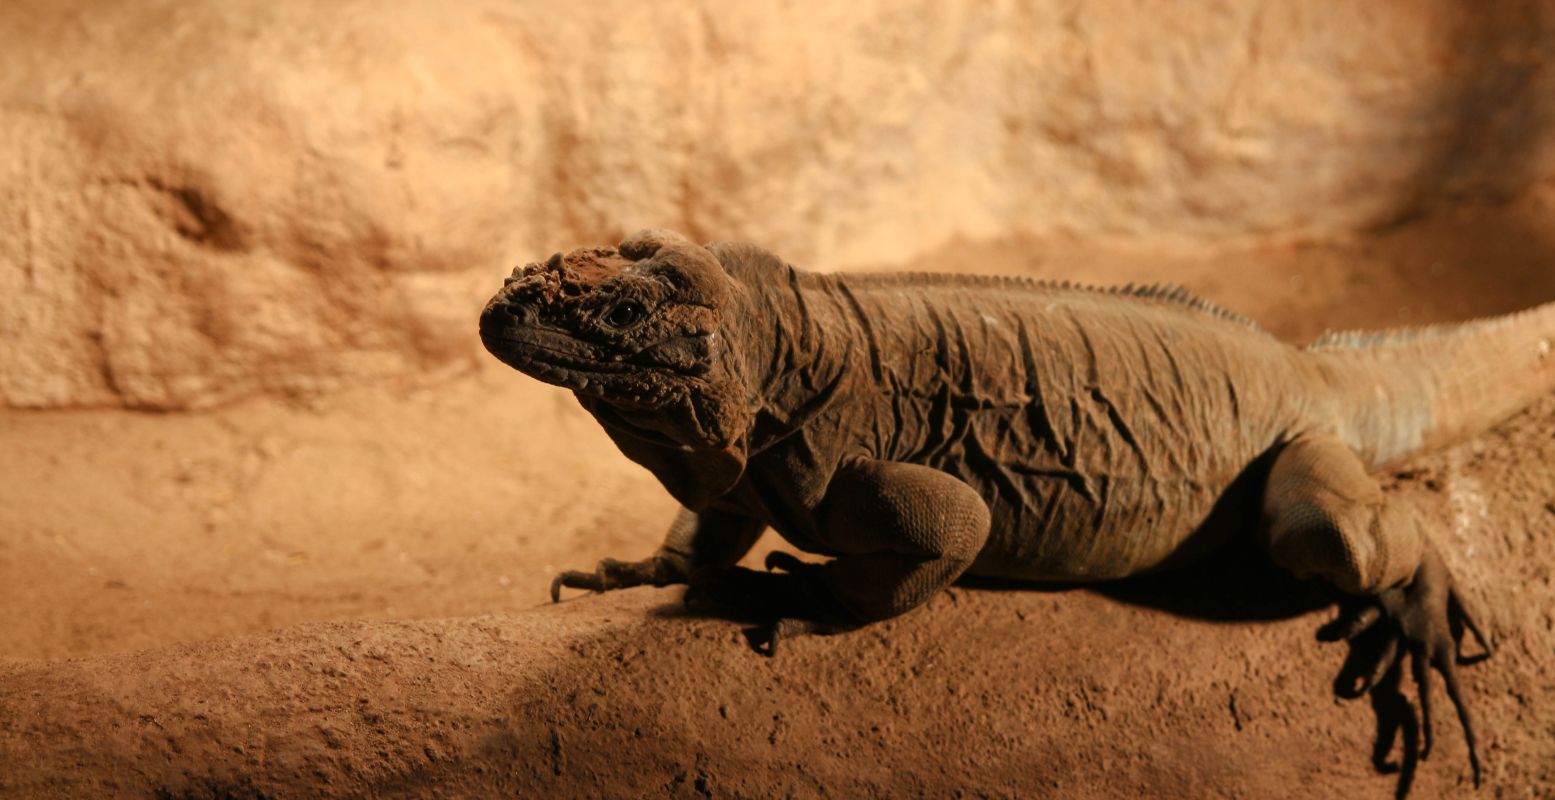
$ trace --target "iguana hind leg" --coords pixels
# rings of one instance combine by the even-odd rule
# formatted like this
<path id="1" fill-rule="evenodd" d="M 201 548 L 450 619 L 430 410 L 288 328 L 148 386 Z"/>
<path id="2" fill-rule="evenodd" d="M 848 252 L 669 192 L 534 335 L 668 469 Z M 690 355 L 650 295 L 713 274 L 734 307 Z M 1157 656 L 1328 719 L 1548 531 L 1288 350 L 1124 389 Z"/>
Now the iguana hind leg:
<path id="1" fill-rule="evenodd" d="M 765 528 L 763 524 L 750 518 L 714 511 L 699 514 L 682 508 L 662 546 L 649 558 L 633 562 L 602 559 L 593 572 L 570 570 L 556 575 L 550 589 L 553 602 L 559 601 L 562 587 L 583 589 L 600 592 L 643 585 L 662 586 L 687 583 L 695 570 L 706 567 L 718 567 L 734 564 L 747 553 Z"/>
<path id="2" fill-rule="evenodd" d="M 972 564 L 985 543 L 991 522 L 987 506 L 971 486 L 941 471 L 920 465 L 867 459 L 847 465 L 836 473 L 815 513 L 816 536 L 825 548 L 839 554 L 825 564 L 810 564 L 784 552 L 769 555 L 766 574 L 736 568 L 707 571 L 694 577 L 686 600 L 691 606 L 764 622 L 750 637 L 758 650 L 771 654 L 780 638 L 803 633 L 841 631 L 893 617 L 917 607 L 954 580 Z"/>
<path id="3" fill-rule="evenodd" d="M 1476 786 L 1481 772 L 1471 715 L 1462 693 L 1456 666 L 1485 657 L 1467 658 L 1462 651 L 1462 632 L 1470 630 L 1488 655 L 1490 644 L 1466 609 L 1447 568 L 1407 504 L 1388 500 L 1356 454 L 1336 438 L 1317 435 L 1300 438 L 1284 447 L 1271 468 L 1264 503 L 1265 544 L 1273 560 L 1301 577 L 1321 577 L 1347 593 L 1367 600 L 1320 631 L 1320 638 L 1350 640 L 1381 623 L 1384 639 L 1374 661 L 1357 669 L 1362 684 L 1345 694 L 1394 690 L 1387 682 L 1399 678 L 1398 660 L 1408 655 L 1419 693 L 1423 739 L 1418 756 L 1425 759 L 1432 749 L 1432 670 L 1441 675 L 1463 729 Z"/>

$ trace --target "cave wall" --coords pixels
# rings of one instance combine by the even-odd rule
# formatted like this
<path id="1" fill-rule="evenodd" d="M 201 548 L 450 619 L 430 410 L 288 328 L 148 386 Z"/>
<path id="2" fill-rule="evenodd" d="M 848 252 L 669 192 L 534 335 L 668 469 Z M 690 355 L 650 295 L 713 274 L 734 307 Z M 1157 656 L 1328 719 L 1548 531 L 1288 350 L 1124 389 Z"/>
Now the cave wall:
<path id="1" fill-rule="evenodd" d="M 13 407 L 105 406 L 187 410 L 257 395 L 304 395 L 354 384 L 422 380 L 466 367 L 480 357 L 474 319 L 483 298 L 513 264 L 650 225 L 759 242 L 802 264 L 830 267 L 901 260 L 956 239 L 1019 233 L 1178 247 L 1342 237 L 1389 226 L 1447 204 L 1500 202 L 1555 174 L 1555 147 L 1544 133 L 1555 105 L 1550 18 L 1539 2 L 1165 3 L 1136 0 L 1001 2 L 718 3 L 358 2 L 239 0 L 209 4 L 20 0 L 0 6 L 0 400 Z"/>

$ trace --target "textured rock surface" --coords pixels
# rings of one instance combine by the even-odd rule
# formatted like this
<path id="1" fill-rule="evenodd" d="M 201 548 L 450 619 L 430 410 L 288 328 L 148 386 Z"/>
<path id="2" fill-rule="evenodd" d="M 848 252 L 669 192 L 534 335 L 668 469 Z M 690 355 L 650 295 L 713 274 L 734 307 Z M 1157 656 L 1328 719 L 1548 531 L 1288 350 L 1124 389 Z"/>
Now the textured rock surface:
<path id="1" fill-rule="evenodd" d="M 520 613 L 460 620 L 317 624 L 233 640 L 64 662 L 0 664 L 0 794 L 45 797 L 507 797 L 768 796 L 1387 797 L 1395 780 L 1370 768 L 1373 715 L 1365 702 L 1334 703 L 1329 688 L 1343 649 L 1314 642 L 1316 596 L 1254 561 L 1227 560 L 1219 565 L 1117 586 L 1104 593 L 953 589 L 907 617 L 844 636 L 789 641 L 772 660 L 749 651 L 733 623 L 684 618 L 676 590 L 635 589 Z M 1488 797 L 1535 797 L 1555 790 L 1549 679 L 1552 517 L 1544 502 L 1552 482 L 1536 466 L 1555 456 L 1548 401 L 1494 434 L 1416 465 L 1417 475 L 1399 488 L 1443 523 L 1443 551 L 1467 582 L 1503 648 L 1496 658 L 1465 673 L 1487 757 Z M 1436 756 L 1418 768 L 1415 798 L 1460 797 L 1470 792 L 1462 738 L 1454 722 L 1441 718 Z"/>
<path id="2" fill-rule="evenodd" d="M 1321 238 L 1388 224 L 1443 202 L 1502 199 L 1552 175 L 1550 18 L 1539 2 L 1389 2 L 1320 7 L 1297 0 L 1169 6 L 1132 0 L 987 4 L 801 3 L 783 7 L 694 1 L 675 4 L 498 2 L 378 4 L 238 1 L 218 4 L 22 1 L 0 7 L 0 399 L 13 406 L 112 405 L 170 409 L 202 406 L 257 394 L 307 393 L 365 381 L 417 378 L 466 364 L 476 355 L 472 308 L 509 263 L 654 223 L 709 237 L 753 239 L 805 263 L 831 265 L 898 260 L 962 235 L 1071 233 L 1171 245 L 1249 237 Z"/>

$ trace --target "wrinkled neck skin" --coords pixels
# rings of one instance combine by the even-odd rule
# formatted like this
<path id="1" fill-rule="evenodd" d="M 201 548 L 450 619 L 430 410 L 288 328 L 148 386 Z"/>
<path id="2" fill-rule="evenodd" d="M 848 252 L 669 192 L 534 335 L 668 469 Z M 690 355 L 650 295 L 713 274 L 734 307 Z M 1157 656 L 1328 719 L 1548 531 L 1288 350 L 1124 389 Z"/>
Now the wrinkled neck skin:
<path id="1" fill-rule="evenodd" d="M 738 344 L 749 380 L 753 417 L 747 443 L 753 456 L 793 434 L 823 411 L 841 390 L 850 362 L 851 349 L 839 332 L 832 305 L 800 291 L 801 277 L 793 267 L 758 249 L 736 245 L 716 245 L 712 248 L 741 287 L 739 295 L 744 312 L 738 321 Z"/>

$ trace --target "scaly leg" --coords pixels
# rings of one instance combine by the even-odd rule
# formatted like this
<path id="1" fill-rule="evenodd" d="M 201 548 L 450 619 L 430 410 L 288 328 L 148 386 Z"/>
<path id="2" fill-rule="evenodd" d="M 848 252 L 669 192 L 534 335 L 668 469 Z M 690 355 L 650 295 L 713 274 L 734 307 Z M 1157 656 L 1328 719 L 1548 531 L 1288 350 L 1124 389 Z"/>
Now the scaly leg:
<path id="1" fill-rule="evenodd" d="M 767 623 L 752 636 L 753 645 L 770 655 L 779 639 L 796 634 L 834 632 L 893 617 L 915 608 L 955 580 L 973 562 L 986 541 L 990 525 L 989 509 L 974 489 L 956 478 L 926 466 L 864 459 L 838 470 L 814 515 L 818 541 L 839 556 L 823 564 L 807 564 L 786 553 L 771 553 L 766 565 L 785 574 L 762 574 L 736 568 L 704 571 L 693 578 L 686 602 L 694 607 L 761 620 Z"/>
<path id="2" fill-rule="evenodd" d="M 1386 626 L 1383 645 L 1374 662 L 1359 669 L 1362 681 L 1352 695 L 1374 690 L 1391 674 L 1396 680 L 1398 660 L 1407 652 L 1419 694 L 1422 741 L 1418 756 L 1426 759 L 1432 750 L 1432 670 L 1441 675 L 1464 732 L 1475 786 L 1479 784 L 1481 771 L 1471 714 L 1462 694 L 1456 666 L 1483 659 L 1490 651 L 1488 640 L 1467 610 L 1446 566 L 1407 505 L 1388 501 L 1354 452 L 1335 438 L 1324 435 L 1305 436 L 1284 447 L 1271 467 L 1264 503 L 1265 544 L 1273 560 L 1301 577 L 1321 577 L 1346 593 L 1370 599 L 1320 631 L 1320 638 L 1349 640 L 1380 623 Z M 1472 658 L 1463 654 L 1462 633 L 1471 630 L 1485 653 Z"/>
<path id="3" fill-rule="evenodd" d="M 560 573 L 552 580 L 551 591 L 553 602 L 559 601 L 561 587 L 585 589 L 598 592 L 644 585 L 663 586 L 688 582 L 692 574 L 699 568 L 733 565 L 749 551 L 765 528 L 764 524 L 752 519 L 715 511 L 696 513 L 683 508 L 672 525 L 662 546 L 649 558 L 634 562 L 625 562 L 612 559 L 601 560 L 593 572 L 571 570 Z"/>

